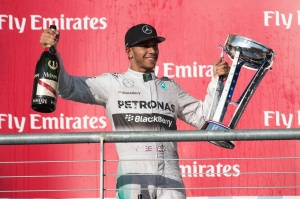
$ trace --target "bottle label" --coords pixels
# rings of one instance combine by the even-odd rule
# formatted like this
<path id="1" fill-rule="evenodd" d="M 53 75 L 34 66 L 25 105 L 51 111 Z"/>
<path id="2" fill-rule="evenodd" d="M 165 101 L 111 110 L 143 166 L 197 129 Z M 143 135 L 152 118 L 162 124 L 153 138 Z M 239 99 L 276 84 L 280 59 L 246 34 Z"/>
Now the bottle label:
<path id="1" fill-rule="evenodd" d="M 52 58 L 46 58 L 45 61 L 46 61 L 46 65 L 49 67 L 53 70 L 57 70 L 58 68 L 58 62 L 55 60 L 50 59 Z"/>
<path id="2" fill-rule="evenodd" d="M 51 97 L 56 98 L 57 94 L 56 91 L 57 85 L 58 85 L 56 81 L 51 80 L 47 79 L 39 79 L 38 82 L 36 93 L 36 95 L 40 95 L 47 96 Z"/>

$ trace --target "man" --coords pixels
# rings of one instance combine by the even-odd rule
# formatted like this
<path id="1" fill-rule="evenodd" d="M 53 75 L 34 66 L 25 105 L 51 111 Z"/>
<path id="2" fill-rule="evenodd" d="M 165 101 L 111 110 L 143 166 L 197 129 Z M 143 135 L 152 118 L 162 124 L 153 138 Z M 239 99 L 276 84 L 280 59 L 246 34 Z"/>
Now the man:
<path id="1" fill-rule="evenodd" d="M 62 98 L 79 102 L 100 105 L 105 107 L 108 116 L 112 124 L 114 131 L 155 131 L 176 130 L 176 117 L 200 129 L 204 123 L 204 119 L 212 102 L 212 94 L 217 84 L 217 76 L 228 76 L 229 68 L 228 64 L 220 59 L 216 63 L 213 70 L 214 76 L 208 87 L 208 93 L 203 102 L 197 100 L 183 91 L 177 83 L 165 77 L 161 78 L 156 77 L 153 71 L 155 67 L 159 54 L 158 44 L 164 41 L 165 38 L 158 36 L 155 28 L 147 24 L 139 24 L 130 28 L 125 35 L 125 50 L 130 62 L 130 66 L 127 72 L 122 74 L 112 73 L 103 74 L 92 78 L 71 76 L 67 74 L 61 61 L 61 72 L 59 82 L 59 93 Z M 177 144 L 172 142 L 163 142 L 151 143 L 117 143 L 116 146 L 120 161 L 118 166 L 117 189 L 117 197 L 121 199 L 125 198 L 160 199 L 186 199 L 184 187 L 180 172 L 178 163 Z M 59 32 L 53 32 L 47 29 L 42 34 L 40 42 L 44 48 L 47 45 L 55 45 L 57 41 L 55 39 Z"/>

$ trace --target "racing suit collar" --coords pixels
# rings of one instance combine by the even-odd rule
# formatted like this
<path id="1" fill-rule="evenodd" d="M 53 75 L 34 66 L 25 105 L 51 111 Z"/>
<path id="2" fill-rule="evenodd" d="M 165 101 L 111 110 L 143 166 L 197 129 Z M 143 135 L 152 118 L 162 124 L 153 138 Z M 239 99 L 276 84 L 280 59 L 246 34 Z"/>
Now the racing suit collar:
<path id="1" fill-rule="evenodd" d="M 155 72 L 147 73 L 143 73 L 135 71 L 129 68 L 128 71 L 130 74 L 139 79 L 143 79 L 144 81 L 145 82 L 156 79 Z"/>

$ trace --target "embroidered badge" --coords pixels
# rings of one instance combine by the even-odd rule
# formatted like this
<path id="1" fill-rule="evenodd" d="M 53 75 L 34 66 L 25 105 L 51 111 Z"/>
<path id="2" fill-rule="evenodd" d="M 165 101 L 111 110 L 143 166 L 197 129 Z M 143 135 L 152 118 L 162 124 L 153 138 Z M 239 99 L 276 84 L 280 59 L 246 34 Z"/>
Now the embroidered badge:
<path id="1" fill-rule="evenodd" d="M 165 82 L 161 82 L 160 85 L 161 89 L 166 90 L 168 89 L 166 83 Z"/>
<path id="2" fill-rule="evenodd" d="M 145 146 L 145 150 L 146 152 L 151 151 L 152 151 L 152 146 Z"/>

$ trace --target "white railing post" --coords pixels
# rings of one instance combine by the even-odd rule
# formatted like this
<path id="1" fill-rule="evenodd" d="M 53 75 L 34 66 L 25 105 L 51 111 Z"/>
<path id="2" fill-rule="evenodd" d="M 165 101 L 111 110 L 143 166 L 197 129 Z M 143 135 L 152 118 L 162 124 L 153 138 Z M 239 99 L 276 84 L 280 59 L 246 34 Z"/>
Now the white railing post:
<path id="1" fill-rule="evenodd" d="M 100 183 L 100 199 L 104 199 L 104 139 L 102 135 L 100 138 L 100 181 L 99 179 Z"/>

